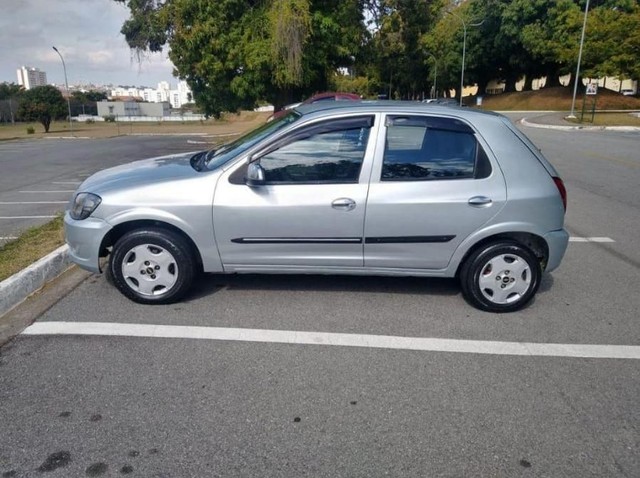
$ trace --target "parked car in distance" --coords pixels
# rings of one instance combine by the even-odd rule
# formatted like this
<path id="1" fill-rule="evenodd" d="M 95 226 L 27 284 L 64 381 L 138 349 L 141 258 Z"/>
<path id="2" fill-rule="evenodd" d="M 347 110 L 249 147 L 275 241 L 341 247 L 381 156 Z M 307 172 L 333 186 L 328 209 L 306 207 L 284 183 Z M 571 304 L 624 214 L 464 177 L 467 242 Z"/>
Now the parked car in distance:
<path id="1" fill-rule="evenodd" d="M 635 94 L 634 90 L 632 89 L 622 89 L 621 91 L 622 95 L 627 96 L 634 96 Z"/>
<path id="2" fill-rule="evenodd" d="M 313 95 L 302 102 L 287 105 L 281 110 L 276 112 L 267 119 L 268 122 L 279 118 L 287 114 L 291 110 L 303 104 L 313 104 L 323 102 L 348 101 L 361 101 L 361 96 L 353 93 L 337 92 L 326 92 Z"/>
<path id="3" fill-rule="evenodd" d="M 74 195 L 64 219 L 71 260 L 89 271 L 101 272 L 101 258 L 109 256 L 108 267 L 115 286 L 127 297 L 139 303 L 169 303 L 184 297 L 198 273 L 291 273 L 439 277 L 458 278 L 466 301 L 483 310 L 495 312 L 516 311 L 528 303 L 538 290 L 542 274 L 558 268 L 569 241 L 564 226 L 567 193 L 557 172 L 530 141 L 507 118 L 494 113 L 409 102 L 377 101 L 369 102 L 327 102 L 301 106 L 215 150 L 145 160 L 104 170 L 85 180 Z"/>
<path id="4" fill-rule="evenodd" d="M 460 101 L 454 98 L 434 98 L 432 99 L 428 99 L 422 100 L 423 103 L 432 104 L 436 104 L 444 106 L 460 106 Z M 464 102 L 462 106 L 467 106 Z"/>

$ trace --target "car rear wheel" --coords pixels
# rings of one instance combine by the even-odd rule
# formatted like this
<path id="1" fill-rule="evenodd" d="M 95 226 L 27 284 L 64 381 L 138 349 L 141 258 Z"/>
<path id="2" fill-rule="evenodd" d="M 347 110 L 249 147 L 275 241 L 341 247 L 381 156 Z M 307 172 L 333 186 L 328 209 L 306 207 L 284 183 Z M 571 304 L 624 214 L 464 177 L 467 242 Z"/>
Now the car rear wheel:
<path id="1" fill-rule="evenodd" d="M 479 309 L 492 312 L 511 312 L 521 309 L 533 298 L 539 287 L 542 272 L 539 260 L 529 249 L 515 242 L 509 241 L 501 241 L 489 244 L 479 248 L 470 255 L 464 263 L 460 272 L 460 281 L 463 294 L 467 301 Z"/>
<path id="2" fill-rule="evenodd" d="M 195 273 L 195 261 L 189 244 L 179 235 L 168 230 L 152 228 L 135 230 L 125 234 L 115 244 L 110 258 L 109 269 L 113 283 L 125 296 L 136 302 L 148 304 L 164 304 L 177 301 L 184 296 L 192 284 Z"/>

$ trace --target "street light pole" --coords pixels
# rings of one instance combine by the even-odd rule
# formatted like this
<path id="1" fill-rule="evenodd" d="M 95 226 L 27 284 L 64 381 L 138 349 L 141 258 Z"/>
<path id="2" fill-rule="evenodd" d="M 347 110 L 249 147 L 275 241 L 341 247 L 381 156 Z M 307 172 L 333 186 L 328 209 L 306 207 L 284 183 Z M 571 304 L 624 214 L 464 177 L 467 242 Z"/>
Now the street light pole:
<path id="1" fill-rule="evenodd" d="M 463 44 L 462 65 L 461 70 L 460 93 L 460 101 L 459 103 L 462 107 L 462 97 L 464 85 L 464 72 L 465 66 L 466 46 L 467 24 L 461 16 L 450 11 L 447 11 L 447 13 L 457 18 L 462 22 L 463 28 Z M 484 22 L 484 18 L 481 22 L 475 24 L 471 24 L 468 26 L 481 26 Z"/>
<path id="2" fill-rule="evenodd" d="M 68 114 L 69 119 L 70 131 L 71 136 L 73 136 L 73 130 L 71 114 L 70 101 L 70 92 L 67 79 L 66 66 L 63 57 L 57 48 L 53 45 L 53 50 L 59 55 L 63 65 L 63 69 L 64 73 L 66 90 L 67 92 Z"/>
<path id="3" fill-rule="evenodd" d="M 578 60 L 575 79 L 571 110 L 569 118 L 576 118 L 575 113 L 575 105 L 578 85 L 580 68 L 582 54 L 586 28 L 587 18 L 589 6 L 589 0 L 586 1 L 585 9 L 583 25 L 580 43 Z"/>

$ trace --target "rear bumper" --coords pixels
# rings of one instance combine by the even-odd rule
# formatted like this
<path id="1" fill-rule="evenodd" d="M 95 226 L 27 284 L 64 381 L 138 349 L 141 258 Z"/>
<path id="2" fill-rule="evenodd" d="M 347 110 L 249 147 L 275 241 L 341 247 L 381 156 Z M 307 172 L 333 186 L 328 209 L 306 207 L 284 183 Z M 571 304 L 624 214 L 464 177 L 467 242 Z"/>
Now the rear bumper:
<path id="1" fill-rule="evenodd" d="M 556 269 L 560 264 L 568 246 L 569 236 L 568 232 L 562 228 L 561 230 L 553 231 L 546 234 L 544 237 L 549 249 L 549 255 L 547 265 L 545 272 L 550 272 Z"/>
<path id="2" fill-rule="evenodd" d="M 95 273 L 101 272 L 99 264 L 99 259 L 100 247 L 105 236 L 111 228 L 109 224 L 101 219 L 90 217 L 84 220 L 79 221 L 71 218 L 67 211 L 64 218 L 65 239 L 69 247 L 69 251 L 70 259 L 76 264 L 82 268 Z"/>

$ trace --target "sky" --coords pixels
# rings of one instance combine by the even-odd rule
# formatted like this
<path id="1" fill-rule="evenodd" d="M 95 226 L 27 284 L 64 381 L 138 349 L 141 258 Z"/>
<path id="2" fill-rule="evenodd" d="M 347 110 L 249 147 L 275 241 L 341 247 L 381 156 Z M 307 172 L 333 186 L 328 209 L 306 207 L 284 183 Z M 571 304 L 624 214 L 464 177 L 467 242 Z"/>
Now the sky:
<path id="1" fill-rule="evenodd" d="M 154 87 L 161 81 L 169 81 L 174 88 L 178 82 L 172 75 L 173 67 L 165 52 L 151 55 L 140 63 L 132 54 L 120 30 L 124 21 L 128 18 L 128 10 L 124 5 L 113 0 L 0 0 L 0 82 L 17 82 L 16 70 L 24 65 L 46 71 L 48 83 L 65 84 L 61 59 L 51 47 L 56 46 L 65 59 L 69 85 L 82 83 L 147 86 Z"/>

